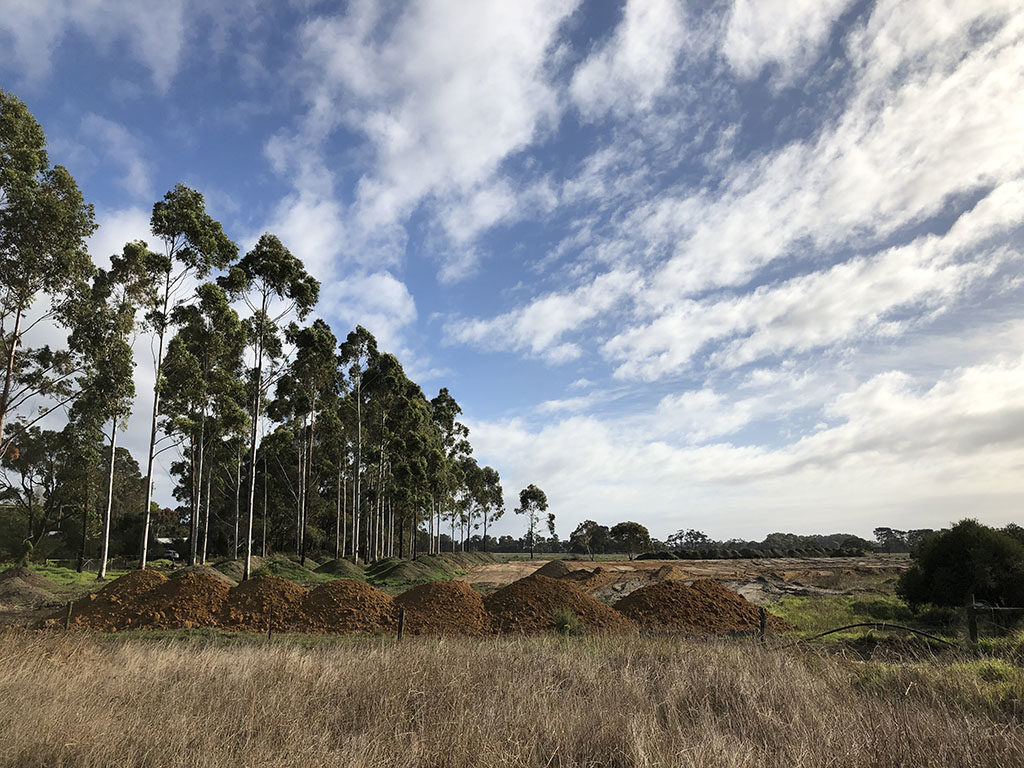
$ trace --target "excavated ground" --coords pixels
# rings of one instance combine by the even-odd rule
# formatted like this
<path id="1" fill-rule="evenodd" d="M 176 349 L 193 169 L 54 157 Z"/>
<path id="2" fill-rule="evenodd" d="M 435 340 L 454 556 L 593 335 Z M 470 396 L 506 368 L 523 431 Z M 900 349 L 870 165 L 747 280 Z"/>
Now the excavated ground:
<path id="1" fill-rule="evenodd" d="M 350 579 L 340 579 L 322 584 L 311 591 L 301 607 L 301 629 L 305 631 L 335 633 L 373 633 L 392 629 L 397 625 L 398 609 L 392 597 L 364 582 Z"/>
<path id="2" fill-rule="evenodd" d="M 104 631 L 217 627 L 238 631 L 262 632 L 268 630 L 340 634 L 394 632 L 400 608 L 405 608 L 405 628 L 411 634 L 446 636 L 479 636 L 494 633 L 537 634 L 556 629 L 556 614 L 571 612 L 589 632 L 629 632 L 641 627 L 647 631 L 722 634 L 755 630 L 759 625 L 759 607 L 713 580 L 697 580 L 689 587 L 683 580 L 688 573 L 674 565 L 664 565 L 646 574 L 648 581 L 610 607 L 588 593 L 617 572 L 598 568 L 593 571 L 570 570 L 561 563 L 551 564 L 484 597 L 463 581 L 434 581 L 410 589 L 395 598 L 359 579 L 338 579 L 321 584 L 311 591 L 283 578 L 262 574 L 233 587 L 204 569 L 191 569 L 170 579 L 153 570 L 131 572 L 72 604 L 71 626 Z M 6 589 L 47 594 L 7 571 L 0 579 L 0 599 Z M 40 622 L 40 627 L 62 627 L 68 617 L 62 608 Z M 769 613 L 767 626 L 776 632 L 794 628 Z"/>
<path id="3" fill-rule="evenodd" d="M 492 630 L 492 623 L 481 596 L 463 581 L 435 581 L 414 587 L 397 596 L 394 601 L 406 611 L 405 628 L 412 634 L 437 635 L 441 636 L 489 634 Z"/>
<path id="4" fill-rule="evenodd" d="M 505 633 L 538 633 L 555 629 L 554 616 L 558 611 L 570 611 L 581 621 L 587 631 L 598 632 L 628 631 L 634 627 L 630 620 L 566 581 L 541 575 L 533 575 L 516 581 L 484 598 L 485 607 L 490 614 L 496 630 Z"/>
<path id="5" fill-rule="evenodd" d="M 227 599 L 231 588 L 220 579 L 201 572 L 192 572 L 178 578 L 169 579 L 145 594 L 145 605 L 135 624 L 142 627 L 157 629 L 212 627 L 217 625 L 219 612 Z"/>
<path id="6" fill-rule="evenodd" d="M 698 580 L 691 587 L 679 581 L 666 581 L 639 588 L 618 602 L 615 608 L 646 629 L 658 631 L 683 631 L 707 634 L 722 634 L 755 630 L 759 627 L 759 608 L 747 600 L 717 583 L 709 580 Z M 767 624 L 773 631 L 783 631 L 795 628 L 776 616 L 768 613 Z"/>

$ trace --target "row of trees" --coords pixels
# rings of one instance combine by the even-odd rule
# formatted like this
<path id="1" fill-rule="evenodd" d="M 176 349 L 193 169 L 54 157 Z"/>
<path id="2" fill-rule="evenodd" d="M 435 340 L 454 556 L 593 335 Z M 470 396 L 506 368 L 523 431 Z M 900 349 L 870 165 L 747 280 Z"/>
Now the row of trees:
<path id="1" fill-rule="evenodd" d="M 207 211 L 201 193 L 179 184 L 154 205 L 150 223 L 152 240 L 127 243 L 105 269 L 94 264 L 84 242 L 95 229 L 94 213 L 63 166 L 50 166 L 42 129 L 18 98 L 0 90 L 0 344 L 6 366 L 0 400 L 0 467 L 3 473 L 2 501 L 23 517 L 29 547 L 53 532 L 69 532 L 78 519 L 81 558 L 96 534 L 102 578 L 111 550 L 115 512 L 136 530 L 139 567 L 146 567 L 154 533 L 185 533 L 190 564 L 202 563 L 215 552 L 244 560 L 248 577 L 254 554 L 293 549 L 303 561 L 310 549 L 360 561 L 414 552 L 421 527 L 431 552 L 440 550 L 443 530 L 452 546 L 463 546 L 478 528 L 486 544 L 489 526 L 504 512 L 499 472 L 474 460 L 460 406 L 445 387 L 429 400 L 393 355 L 379 349 L 374 335 L 359 325 L 340 340 L 322 318 L 305 324 L 317 302 L 320 284 L 276 236 L 266 233 L 244 256 Z M 153 392 L 148 445 L 143 471 L 117 443 L 136 398 L 132 344 L 144 336 L 153 348 Z M 153 503 L 154 469 L 167 450 L 179 507 L 168 515 Z M 518 512 L 526 516 L 531 544 L 548 501 L 532 484 L 521 492 Z M 67 345 L 31 344 L 33 337 L 55 327 L 66 334 Z"/>

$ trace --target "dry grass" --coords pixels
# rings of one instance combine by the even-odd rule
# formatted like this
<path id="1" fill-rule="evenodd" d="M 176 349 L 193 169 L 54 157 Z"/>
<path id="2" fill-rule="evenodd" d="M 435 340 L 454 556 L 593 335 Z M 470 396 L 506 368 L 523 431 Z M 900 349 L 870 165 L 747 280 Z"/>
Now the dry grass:
<path id="1" fill-rule="evenodd" d="M 865 679 L 863 663 L 730 641 L 709 642 L 672 638 L 499 639 L 446 641 L 414 638 L 397 645 L 391 640 L 331 641 L 315 648 L 259 639 L 227 645 L 216 640 L 140 639 L 83 634 L 55 635 L 10 631 L 0 635 L 0 764 L 22 766 L 547 766 L 1010 766 L 1024 762 L 1022 727 L 1014 710 L 985 708 L 971 697 L 929 690 L 925 676 L 905 690 L 906 675 L 891 671 Z M 950 664 L 949 673 L 971 675 L 970 665 Z"/>

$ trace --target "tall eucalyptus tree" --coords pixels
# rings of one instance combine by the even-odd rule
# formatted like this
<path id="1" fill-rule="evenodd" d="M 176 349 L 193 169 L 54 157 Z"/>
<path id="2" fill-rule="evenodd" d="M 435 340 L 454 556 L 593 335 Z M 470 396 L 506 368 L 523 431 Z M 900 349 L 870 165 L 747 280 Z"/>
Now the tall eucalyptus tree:
<path id="1" fill-rule="evenodd" d="M 11 413 L 38 396 L 56 397 L 61 406 L 73 396 L 71 381 L 77 370 L 68 352 L 25 348 L 25 338 L 33 329 L 53 323 L 70 328 L 69 309 L 88 292 L 93 266 L 83 240 L 95 230 L 93 206 L 85 203 L 76 182 L 64 167 L 49 165 L 44 132 L 21 100 L 0 88 L 0 355 L 5 366 L 0 394 L 0 458 L 9 448 L 4 431 Z M 44 418 L 47 408 L 28 421 L 28 426 Z"/>
<path id="2" fill-rule="evenodd" d="M 252 544 L 258 438 L 261 405 L 268 382 L 264 380 L 264 364 L 279 357 L 283 351 L 278 326 L 284 319 L 293 314 L 302 320 L 316 304 L 320 283 L 307 273 L 302 263 L 273 234 L 263 234 L 255 246 L 220 280 L 233 296 L 244 301 L 253 314 L 246 321 L 249 348 L 253 355 L 248 470 L 246 552 L 243 576 L 247 580 L 251 573 Z"/>
<path id="3" fill-rule="evenodd" d="M 139 568 L 146 568 L 151 511 L 153 472 L 157 441 L 161 382 L 165 339 L 172 322 L 172 313 L 191 299 L 189 280 L 205 278 L 214 269 L 226 269 L 237 256 L 237 246 L 223 233 L 221 225 L 207 214 L 203 197 L 200 193 L 182 184 L 178 184 L 153 206 L 150 223 L 152 233 L 163 243 L 163 252 L 150 263 L 157 289 L 147 319 L 157 341 L 154 362 L 155 381 L 146 476 L 147 488 Z"/>

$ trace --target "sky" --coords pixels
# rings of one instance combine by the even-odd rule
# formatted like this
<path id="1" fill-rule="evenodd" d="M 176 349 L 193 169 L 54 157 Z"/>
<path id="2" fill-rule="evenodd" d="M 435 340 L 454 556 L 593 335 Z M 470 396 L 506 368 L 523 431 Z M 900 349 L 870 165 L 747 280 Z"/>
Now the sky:
<path id="1" fill-rule="evenodd" d="M 45 128 L 52 162 L 67 165 L 98 214 L 90 249 L 99 262 L 133 238 L 147 238 L 151 205 L 178 181 L 202 191 L 209 211 L 245 250 L 265 231 L 276 233 L 322 283 L 319 313 L 341 338 L 358 323 L 370 329 L 431 397 L 445 385 L 461 405 L 477 460 L 500 471 L 509 511 L 493 532 L 521 535 L 524 522 L 511 513 L 519 489 L 532 482 L 545 490 L 563 538 L 583 519 L 641 522 L 659 539 L 691 526 L 715 538 L 760 538 L 772 531 L 856 533 L 868 537 L 874 527 L 937 528 L 967 516 L 998 525 L 1021 520 L 1024 480 L 1024 10 L 1019 0 L 742 0 L 711 2 L 676 0 L 412 0 L 408 2 L 41 0 L 2 0 L 0 86 L 19 96 Z M 123 443 L 144 458 L 153 375 L 149 345 L 136 344 L 140 398 Z M 170 501 L 166 476 L 157 479 L 156 498 Z"/>

